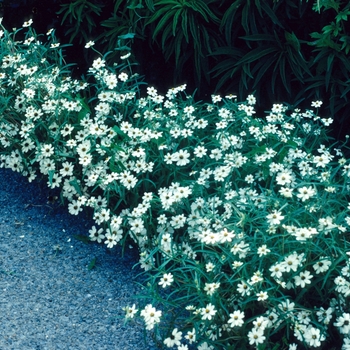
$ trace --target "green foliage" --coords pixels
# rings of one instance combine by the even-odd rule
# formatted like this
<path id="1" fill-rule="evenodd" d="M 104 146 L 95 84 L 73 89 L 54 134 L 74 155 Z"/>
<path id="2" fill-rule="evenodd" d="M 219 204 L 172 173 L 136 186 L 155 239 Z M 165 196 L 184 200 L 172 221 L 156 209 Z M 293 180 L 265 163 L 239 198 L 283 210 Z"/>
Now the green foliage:
<path id="1" fill-rule="evenodd" d="M 337 1 L 322 1 L 319 8 L 325 11 L 331 11 L 334 20 L 328 24 L 324 25 L 320 32 L 315 32 L 309 33 L 312 39 L 308 43 L 313 49 L 309 65 L 313 72 L 313 77 L 305 81 L 307 86 L 305 90 L 311 91 L 317 94 L 328 93 L 330 104 L 330 113 L 335 114 L 342 110 L 343 115 L 338 119 L 344 123 L 346 116 L 349 111 L 347 94 L 350 90 L 350 70 L 349 55 L 350 47 L 349 26 L 347 22 L 347 17 L 350 13 L 350 4 L 348 3 L 343 7 L 341 2 Z"/>
<path id="2" fill-rule="evenodd" d="M 189 79 L 188 71 L 194 72 L 193 80 L 198 88 L 206 84 L 216 84 L 216 91 L 234 92 L 241 98 L 251 91 L 255 91 L 258 101 L 290 100 L 294 105 L 314 96 L 326 96 L 330 101 L 328 112 L 333 115 L 341 113 L 346 116 L 349 87 L 349 64 L 350 40 L 348 20 L 350 12 L 350 4 L 339 0 L 298 1 L 292 0 L 247 1 L 243 0 L 228 1 L 198 0 L 116 0 L 109 2 L 102 0 L 93 3 L 85 0 L 77 0 L 63 5 L 59 13 L 63 16 L 62 23 L 71 26 L 67 31 L 72 42 L 79 32 L 79 41 L 88 40 L 93 33 L 101 51 L 112 51 L 120 35 L 127 33 L 134 33 L 136 39 L 148 41 L 148 49 L 152 52 L 155 42 L 161 51 L 165 60 L 174 64 L 173 80 L 181 81 Z M 98 16 L 103 13 L 108 18 L 98 22 Z M 338 117 L 339 121 L 343 123 L 342 118 Z M 109 19 L 107 11 L 111 12 Z"/>
<path id="3" fill-rule="evenodd" d="M 59 188 L 71 215 L 77 215 L 84 210 L 91 215 L 94 223 L 87 236 L 74 236 L 84 242 L 97 241 L 112 249 L 118 243 L 125 247 L 127 242 L 138 247 L 141 267 L 147 275 L 146 282 L 149 289 L 137 305 L 125 308 L 127 318 L 140 317 L 162 344 L 207 349 L 248 349 L 251 345 L 263 349 L 287 349 L 293 342 L 306 349 L 334 345 L 339 349 L 348 344 L 350 279 L 349 198 L 350 160 L 343 155 L 348 145 L 333 142 L 325 129 L 333 120 L 317 113 L 323 101 L 313 101 L 305 112 L 277 103 L 263 116 L 255 109 L 256 99 L 252 94 L 240 103 L 234 96 L 211 95 L 211 103 L 195 101 L 183 85 L 170 89 L 162 96 L 150 85 L 145 94 L 140 94 L 138 75 L 133 73 L 128 55 L 122 55 L 114 66 L 107 66 L 105 59 L 110 53 L 100 54 L 91 43 L 88 48 L 98 55 L 88 70 L 88 81 L 72 80 L 67 68 L 60 65 L 64 60 L 53 31 L 45 37 L 45 44 L 38 40 L 34 31 L 29 27 L 23 41 L 16 40 L 22 29 L 9 32 L 1 26 L 0 37 L 0 96 L 5 104 L 0 119 L 0 165 L 28 176 L 30 181 L 38 177 L 45 180 L 50 188 Z M 284 36 L 294 50 L 299 50 L 292 33 Z M 94 258 L 87 267 L 92 270 L 97 262 Z"/>
<path id="4" fill-rule="evenodd" d="M 230 57 L 221 61 L 214 70 L 216 76 L 222 76 L 218 83 L 218 89 L 230 79 L 237 75 L 241 75 L 239 96 L 243 95 L 247 90 L 251 89 L 260 91 L 259 87 L 266 84 L 266 77 L 268 76 L 270 85 L 269 90 L 274 96 L 277 90 L 282 84 L 289 95 L 291 92 L 291 83 L 294 77 L 302 84 L 307 76 L 312 76 L 307 63 L 300 50 L 300 44 L 294 33 L 284 32 L 284 37 L 280 38 L 275 31 L 273 35 L 267 34 L 254 34 L 241 37 L 249 46 L 252 41 L 256 47 L 246 51 L 241 49 L 240 52 L 227 46 L 227 53 Z M 214 54 L 222 56 L 223 50 L 220 49 Z"/>
<path id="5" fill-rule="evenodd" d="M 66 4 L 62 4 L 58 14 L 63 14 L 61 24 L 62 24 L 67 20 L 71 27 L 67 30 L 66 35 L 70 35 L 70 42 L 72 43 L 75 38 L 77 38 L 79 43 L 84 43 L 88 42 L 93 34 L 93 31 L 97 24 L 95 21 L 95 17 L 100 15 L 102 11 L 104 5 L 98 1 L 97 2 L 93 2 L 85 0 L 75 0 Z"/>
<path id="6" fill-rule="evenodd" d="M 101 21 L 101 26 L 105 28 L 101 34 L 97 36 L 96 41 L 100 40 L 105 46 L 109 52 L 115 48 L 115 44 L 119 39 L 119 37 L 128 33 L 135 35 L 136 34 L 141 37 L 142 35 L 141 31 L 139 27 L 139 22 L 142 18 L 141 11 L 143 7 L 139 1 L 134 1 L 116 0 L 114 5 L 113 12 L 111 17 L 105 20 Z"/>
<path id="7" fill-rule="evenodd" d="M 277 1 L 273 2 L 259 1 L 254 2 L 237 0 L 228 8 L 222 18 L 220 28 L 225 34 L 228 49 L 234 47 L 240 47 L 240 57 L 224 56 L 220 48 L 213 54 L 219 57 L 219 62 L 212 70 L 214 76 L 220 77 L 217 88 L 220 89 L 225 83 L 227 89 L 236 89 L 235 84 L 227 85 L 229 81 L 236 81 L 239 76 L 241 80 L 239 91 L 240 97 L 250 90 L 256 90 L 258 98 L 261 91 L 269 93 L 269 97 L 276 96 L 282 87 L 290 95 L 292 90 L 291 85 L 295 79 L 299 84 L 304 82 L 305 78 L 311 76 L 307 61 L 302 51 L 302 44 L 293 30 L 286 26 L 283 20 L 296 18 L 296 13 L 303 13 L 305 5 L 301 1 L 297 5 L 290 1 Z M 241 25 L 240 29 L 235 29 L 238 21 Z M 282 9 L 284 13 L 286 18 L 282 18 Z"/>
<path id="8" fill-rule="evenodd" d="M 145 29 L 152 24 L 152 39 L 160 44 L 166 60 L 174 56 L 178 75 L 183 68 L 186 62 L 192 59 L 197 79 L 200 81 L 203 73 L 206 80 L 209 80 L 208 69 L 208 54 L 212 53 L 213 49 L 220 45 L 220 34 L 214 29 L 219 23 L 219 19 L 216 14 L 215 4 L 218 1 L 212 0 L 184 0 L 180 1 L 174 0 L 155 0 L 153 4 L 154 10 L 152 14 L 145 23 Z M 157 40 L 160 36 L 161 40 Z"/>
<path id="9" fill-rule="evenodd" d="M 89 40 L 93 34 L 101 51 L 113 50 L 120 35 L 127 33 L 134 33 L 134 39 L 148 41 L 149 51 L 153 51 L 155 43 L 161 51 L 165 60 L 174 65 L 174 81 L 187 81 L 189 77 L 188 72 L 192 70 L 194 86 L 199 89 L 215 84 L 217 91 L 232 92 L 243 98 L 247 93 L 254 91 L 259 101 L 290 100 L 294 105 L 314 96 L 326 96 L 330 101 L 327 112 L 333 115 L 337 113 L 347 114 L 350 109 L 347 96 L 350 89 L 349 84 L 350 79 L 348 57 L 350 50 L 350 38 L 347 20 L 350 13 L 350 4 L 339 0 L 298 1 L 292 0 L 247 1 L 243 0 L 228 1 L 200 0 L 122 0 L 90 2 L 85 0 L 76 0 L 63 5 L 59 13 L 62 15 L 62 23 L 70 27 L 67 31 L 71 41 L 77 39 L 78 32 L 80 42 Z M 98 23 L 98 17 L 103 14 L 105 18 Z"/>

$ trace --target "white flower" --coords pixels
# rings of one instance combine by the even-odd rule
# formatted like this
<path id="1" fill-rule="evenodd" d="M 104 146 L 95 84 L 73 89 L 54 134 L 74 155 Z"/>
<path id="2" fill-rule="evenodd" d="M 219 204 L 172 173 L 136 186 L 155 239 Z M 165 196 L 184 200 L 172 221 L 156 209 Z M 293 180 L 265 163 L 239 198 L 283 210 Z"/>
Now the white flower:
<path id="1" fill-rule="evenodd" d="M 201 158 L 205 156 L 207 152 L 207 149 L 205 147 L 201 146 L 197 146 L 194 150 L 194 155 L 199 158 Z"/>
<path id="2" fill-rule="evenodd" d="M 207 342 L 205 342 L 203 343 L 202 344 L 198 346 L 197 350 L 214 350 L 214 347 L 210 345 L 209 346 Z"/>
<path id="3" fill-rule="evenodd" d="M 202 308 L 200 312 L 202 316 L 202 320 L 211 320 L 214 315 L 216 314 L 217 310 L 215 310 L 215 306 L 210 303 L 204 308 Z"/>
<path id="4" fill-rule="evenodd" d="M 269 268 L 269 270 L 271 273 L 271 277 L 278 279 L 282 277 L 283 272 L 285 272 L 286 271 L 284 266 L 279 264 L 275 264 Z"/>
<path id="5" fill-rule="evenodd" d="M 328 154 L 324 153 L 323 154 L 318 156 L 314 156 L 313 163 L 317 166 L 315 167 L 320 167 L 324 168 L 330 161 L 332 157 Z"/>
<path id="6" fill-rule="evenodd" d="M 103 230 L 101 227 L 98 231 L 94 225 L 89 231 L 90 235 L 89 236 L 91 241 L 98 241 L 96 242 L 101 243 L 105 236 L 103 234 Z"/>
<path id="7" fill-rule="evenodd" d="M 88 41 L 90 42 L 86 43 L 85 48 L 89 48 L 95 45 L 95 42 L 93 41 Z"/>
<path id="8" fill-rule="evenodd" d="M 153 87 L 147 87 L 147 94 L 151 96 L 156 96 L 157 94 L 157 90 Z"/>
<path id="9" fill-rule="evenodd" d="M 249 285 L 243 281 L 237 285 L 237 290 L 241 295 L 242 296 L 248 295 L 248 297 L 251 293 L 251 287 L 247 286 Z"/>
<path id="10" fill-rule="evenodd" d="M 31 19 L 29 20 L 24 22 L 22 26 L 24 27 L 28 27 L 31 26 L 32 22 L 33 24 L 33 20 Z"/>
<path id="11" fill-rule="evenodd" d="M 252 95 L 248 95 L 247 99 L 247 103 L 250 105 L 254 105 L 256 102 L 256 98 Z"/>
<path id="12" fill-rule="evenodd" d="M 254 176 L 250 174 L 245 177 L 245 181 L 249 184 L 255 183 L 254 182 Z"/>
<path id="13" fill-rule="evenodd" d="M 319 311 L 316 312 L 316 314 L 318 317 L 318 322 L 321 322 L 325 324 L 326 325 L 328 325 L 332 317 L 333 311 L 334 311 L 332 307 L 327 308 L 329 309 L 324 309 L 322 306 Z"/>
<path id="14" fill-rule="evenodd" d="M 344 338 L 344 342 L 342 348 L 342 350 L 350 350 L 350 338 Z"/>
<path id="15" fill-rule="evenodd" d="M 263 329 L 259 328 L 258 329 L 254 328 L 248 333 L 249 344 L 252 345 L 257 345 L 262 343 L 265 341 L 266 337 L 264 336 Z"/>
<path id="16" fill-rule="evenodd" d="M 206 271 L 209 272 L 213 271 L 213 270 L 215 266 L 213 263 L 210 262 L 206 264 Z"/>
<path id="17" fill-rule="evenodd" d="M 289 272 L 292 270 L 292 271 L 296 272 L 300 262 L 299 256 L 295 253 L 294 253 L 290 255 L 286 257 L 285 257 L 284 261 L 280 264 L 284 270 L 284 271 Z"/>
<path id="18" fill-rule="evenodd" d="M 123 72 L 119 74 L 118 77 L 120 80 L 124 82 L 128 80 L 128 75 L 125 73 Z"/>
<path id="19" fill-rule="evenodd" d="M 303 203 L 306 200 L 310 199 L 312 197 L 317 193 L 315 189 L 314 190 L 311 186 L 307 187 L 305 186 L 303 187 L 298 189 L 298 192 L 297 197 L 301 199 Z"/>
<path id="20" fill-rule="evenodd" d="M 183 111 L 185 114 L 190 115 L 195 111 L 195 108 L 192 106 L 186 106 Z"/>
<path id="21" fill-rule="evenodd" d="M 158 284 L 164 288 L 171 285 L 174 280 L 173 275 L 170 273 L 166 273 L 168 274 L 164 274 L 162 278 L 160 280 Z"/>
<path id="22" fill-rule="evenodd" d="M 130 52 L 128 53 L 127 54 L 120 57 L 121 60 L 124 60 L 131 56 L 131 53 Z"/>
<path id="23" fill-rule="evenodd" d="M 189 157 L 190 157 L 190 153 L 186 150 L 181 150 L 177 152 L 175 152 L 172 156 L 172 160 L 174 163 L 175 161 L 177 166 L 183 166 L 189 163 L 190 162 Z"/>
<path id="24" fill-rule="evenodd" d="M 301 272 L 299 275 L 294 277 L 296 287 L 297 286 L 301 286 L 299 287 L 303 288 L 307 285 L 305 284 L 311 284 L 311 280 L 313 276 L 314 275 L 311 275 L 309 271 L 304 271 L 306 272 Z"/>
<path id="25" fill-rule="evenodd" d="M 281 215 L 281 213 L 275 210 L 275 211 L 268 215 L 267 214 L 267 218 L 269 225 L 279 225 L 284 218 L 285 217 Z"/>
<path id="26" fill-rule="evenodd" d="M 288 171 L 282 171 L 277 174 L 276 179 L 277 184 L 284 186 L 284 185 L 289 184 L 291 183 L 293 178 L 292 177 L 291 173 Z"/>
<path id="27" fill-rule="evenodd" d="M 214 294 L 216 290 L 220 287 L 220 283 L 206 283 L 204 289 L 209 296 L 210 294 L 210 296 Z"/>
<path id="28" fill-rule="evenodd" d="M 214 103 L 220 102 L 222 99 L 223 98 L 219 95 L 211 95 L 212 101 Z"/>
<path id="29" fill-rule="evenodd" d="M 268 299 L 268 296 L 267 292 L 261 291 L 260 292 L 256 294 L 258 302 L 259 301 L 264 301 L 264 300 Z"/>
<path id="30" fill-rule="evenodd" d="M 148 304 L 140 313 L 143 318 L 144 316 L 144 320 L 146 324 L 146 328 L 147 330 L 151 330 L 153 329 L 155 324 L 160 322 L 160 318 L 162 314 L 162 311 L 158 310 L 157 310 L 150 304 Z"/>
<path id="31" fill-rule="evenodd" d="M 292 198 L 293 194 L 293 190 L 289 188 L 283 187 L 279 190 L 279 193 L 283 196 L 287 198 Z"/>
<path id="32" fill-rule="evenodd" d="M 235 311 L 228 316 L 230 316 L 230 320 L 229 318 L 228 323 L 231 328 L 236 327 L 241 327 L 244 323 L 244 319 L 245 315 L 244 312 L 240 311 L 241 310 L 237 310 Z"/>
<path id="33" fill-rule="evenodd" d="M 339 328 L 340 333 L 345 334 L 349 334 L 350 330 L 350 314 L 348 313 L 344 313 L 343 315 L 338 317 L 335 322 L 334 325 Z"/>
<path id="34" fill-rule="evenodd" d="M 265 245 L 263 245 L 259 247 L 257 251 L 260 258 L 261 257 L 264 255 L 268 255 L 267 254 L 272 251 L 266 247 L 268 246 Z"/>
<path id="35" fill-rule="evenodd" d="M 80 204 L 76 201 L 74 200 L 68 205 L 69 213 L 72 215 L 77 215 L 84 209 L 82 209 Z"/>
<path id="36" fill-rule="evenodd" d="M 164 340 L 164 344 L 168 347 L 179 346 L 182 344 L 180 342 L 182 338 L 182 332 L 179 332 L 177 328 L 176 328 L 172 331 L 172 335 Z"/>
<path id="37" fill-rule="evenodd" d="M 191 344 L 196 341 L 196 331 L 194 327 L 192 330 L 193 331 L 188 331 L 186 336 L 185 337 L 188 341 Z"/>
<path id="38" fill-rule="evenodd" d="M 134 303 L 132 307 L 127 306 L 122 309 L 124 310 L 126 314 L 125 317 L 128 318 L 133 318 L 137 312 L 139 310 L 135 308 L 137 307 L 136 306 Z"/>
<path id="39" fill-rule="evenodd" d="M 180 215 L 173 216 L 170 221 L 170 225 L 175 229 L 177 229 L 182 228 L 185 224 L 186 220 L 186 216 L 185 218 L 184 214 L 180 214 Z"/>
<path id="40" fill-rule="evenodd" d="M 320 334 L 320 330 L 311 326 L 307 328 L 304 334 L 305 341 L 311 346 L 313 347 L 317 347 L 321 346 L 321 340 L 322 342 L 325 338 L 324 336 Z"/>
<path id="41" fill-rule="evenodd" d="M 97 58 L 97 59 L 93 61 L 93 65 L 92 65 L 94 69 L 98 70 L 105 66 L 105 61 L 100 58 Z"/>
<path id="42" fill-rule="evenodd" d="M 144 224 L 142 219 L 141 218 L 137 218 L 133 220 L 131 220 L 129 221 L 130 227 L 131 230 L 136 233 L 141 233 L 144 229 Z"/>
<path id="43" fill-rule="evenodd" d="M 323 103 L 322 101 L 312 101 L 311 104 L 311 106 L 316 108 L 320 107 Z"/>
<path id="44" fill-rule="evenodd" d="M 106 240 L 104 243 L 107 245 L 107 248 L 113 248 L 118 242 L 118 236 L 109 232 L 107 232 L 105 236 Z"/>
<path id="45" fill-rule="evenodd" d="M 219 241 L 220 243 L 231 242 L 232 240 L 236 235 L 233 231 L 228 231 L 225 227 L 223 230 L 219 232 Z"/>

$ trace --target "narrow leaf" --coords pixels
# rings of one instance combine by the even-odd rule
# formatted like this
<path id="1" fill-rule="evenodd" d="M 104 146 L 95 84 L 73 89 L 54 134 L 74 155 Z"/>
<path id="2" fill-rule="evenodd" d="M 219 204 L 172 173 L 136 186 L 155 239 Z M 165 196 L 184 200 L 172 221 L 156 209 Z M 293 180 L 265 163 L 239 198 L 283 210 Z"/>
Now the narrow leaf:
<path id="1" fill-rule="evenodd" d="M 91 270 L 96 267 L 96 262 L 97 258 L 95 258 L 97 257 L 93 258 L 90 262 L 88 266 L 88 270 Z"/>
<path id="2" fill-rule="evenodd" d="M 91 241 L 88 236 L 80 235 L 73 235 L 74 238 L 86 244 L 90 244 L 91 242 Z"/>

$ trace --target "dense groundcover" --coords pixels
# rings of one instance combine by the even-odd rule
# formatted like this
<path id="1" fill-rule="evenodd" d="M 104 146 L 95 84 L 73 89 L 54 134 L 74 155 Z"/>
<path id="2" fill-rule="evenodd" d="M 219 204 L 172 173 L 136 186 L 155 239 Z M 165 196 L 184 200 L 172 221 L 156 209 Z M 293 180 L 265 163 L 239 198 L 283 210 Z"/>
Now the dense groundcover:
<path id="1" fill-rule="evenodd" d="M 150 290 L 131 305 L 125 305 L 126 319 L 140 318 L 161 347 L 179 349 L 332 349 L 350 349 L 350 313 L 348 298 L 350 294 L 349 227 L 349 166 L 347 140 L 334 142 L 328 133 L 334 118 L 319 112 L 325 102 L 319 98 L 311 99 L 303 110 L 275 101 L 265 113 L 259 112 L 253 92 L 241 100 L 233 94 L 212 93 L 208 102 L 196 100 L 185 84 L 172 87 L 162 94 L 145 82 L 134 70 L 130 33 L 120 36 L 113 51 L 99 52 L 91 39 L 83 47 L 93 57 L 82 79 L 75 79 L 63 54 L 64 44 L 58 41 L 53 28 L 38 36 L 33 29 L 30 18 L 19 29 L 1 28 L 0 78 L 1 116 L 0 124 L 1 166 L 23 174 L 31 181 L 36 178 L 46 182 L 50 188 L 59 190 L 61 200 L 73 216 L 85 211 L 94 220 L 85 236 L 108 247 L 130 244 L 139 249 L 141 267 L 145 272 L 145 285 Z"/>

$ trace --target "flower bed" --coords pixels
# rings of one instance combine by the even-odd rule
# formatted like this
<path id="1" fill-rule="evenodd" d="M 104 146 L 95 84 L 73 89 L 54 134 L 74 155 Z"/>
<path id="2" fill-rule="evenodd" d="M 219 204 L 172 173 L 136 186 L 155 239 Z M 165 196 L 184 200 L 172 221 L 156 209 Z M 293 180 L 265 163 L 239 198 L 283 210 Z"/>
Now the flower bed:
<path id="1" fill-rule="evenodd" d="M 20 172 L 31 181 L 38 177 L 46 180 L 50 188 L 61 188 L 61 198 L 73 216 L 86 209 L 92 213 L 95 224 L 88 233 L 90 239 L 111 248 L 117 244 L 136 243 L 140 252 L 140 264 L 147 274 L 149 291 L 137 305 L 125 307 L 127 319 L 139 317 L 164 347 L 179 349 L 277 349 L 330 348 L 330 344 L 350 350 L 350 314 L 348 298 L 350 294 L 349 229 L 350 222 L 348 201 L 350 164 L 343 154 L 348 147 L 328 139 L 326 129 L 333 119 L 316 114 L 323 102 L 313 101 L 309 110 L 303 111 L 275 103 L 265 116 L 256 115 L 254 95 L 241 103 L 232 96 L 212 95 L 212 103 L 196 102 L 184 85 L 171 89 L 163 96 L 150 86 L 144 97 L 140 93 L 141 78 L 132 73 L 127 54 L 121 55 L 120 62 L 111 67 L 106 64 L 106 55 L 99 55 L 88 71 L 88 79 L 80 81 L 71 78 L 53 31 L 48 32 L 46 43 L 42 43 L 30 27 L 22 40 L 16 41 L 21 32 L 1 30 L 0 76 L 1 86 L 0 152 L 1 166 Z M 94 49 L 91 41 L 86 49 Z"/>

